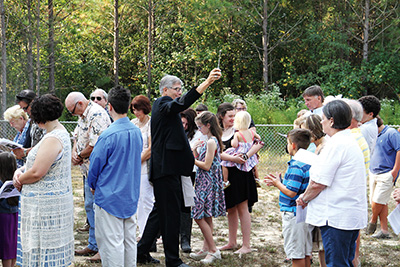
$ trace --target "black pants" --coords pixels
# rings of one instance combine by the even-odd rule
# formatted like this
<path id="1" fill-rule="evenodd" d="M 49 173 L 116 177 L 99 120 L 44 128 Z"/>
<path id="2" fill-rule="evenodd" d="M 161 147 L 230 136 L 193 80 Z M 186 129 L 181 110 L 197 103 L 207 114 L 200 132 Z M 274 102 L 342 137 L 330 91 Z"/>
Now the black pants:
<path id="1" fill-rule="evenodd" d="M 179 174 L 174 176 L 166 176 L 152 181 L 154 188 L 155 204 L 152 211 L 149 216 L 142 237 L 137 246 L 137 252 L 138 256 L 148 254 L 151 246 L 159 231 L 161 232 L 166 262 L 166 267 L 175 267 L 181 265 L 182 261 L 179 257 L 179 240 L 180 218 L 182 199 L 182 191 L 180 178 Z"/>

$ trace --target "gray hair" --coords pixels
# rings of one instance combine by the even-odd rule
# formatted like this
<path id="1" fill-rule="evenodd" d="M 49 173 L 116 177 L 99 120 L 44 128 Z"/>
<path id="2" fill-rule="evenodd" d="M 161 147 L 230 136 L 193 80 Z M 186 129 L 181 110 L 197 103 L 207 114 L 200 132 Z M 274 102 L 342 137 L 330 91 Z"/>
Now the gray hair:
<path id="1" fill-rule="evenodd" d="M 108 96 L 107 92 L 100 88 L 97 88 L 97 89 L 93 91 L 90 95 L 91 98 L 92 96 L 96 91 L 100 91 L 102 93 L 105 100 L 108 101 Z"/>
<path id="2" fill-rule="evenodd" d="M 359 122 L 362 120 L 363 114 L 363 108 L 360 102 L 356 100 L 348 99 L 342 99 L 350 106 L 352 113 L 352 118 Z"/>
<path id="3" fill-rule="evenodd" d="M 161 95 L 163 94 L 163 89 L 166 88 L 172 88 L 173 85 L 177 83 L 180 83 L 181 86 L 183 86 L 183 82 L 177 77 L 172 75 L 166 75 L 161 79 L 160 83 L 159 88 Z"/>
<path id="4" fill-rule="evenodd" d="M 241 99 L 234 99 L 232 103 L 232 104 L 236 109 L 237 104 L 241 104 L 242 105 L 247 109 L 247 106 L 245 101 Z"/>

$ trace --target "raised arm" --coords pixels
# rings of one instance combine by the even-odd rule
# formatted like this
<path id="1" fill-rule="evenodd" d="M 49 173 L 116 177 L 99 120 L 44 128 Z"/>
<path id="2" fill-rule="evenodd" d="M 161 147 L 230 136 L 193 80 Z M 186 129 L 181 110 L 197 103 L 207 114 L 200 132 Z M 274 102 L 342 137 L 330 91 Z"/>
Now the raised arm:
<path id="1" fill-rule="evenodd" d="M 221 75 L 221 70 L 217 68 L 214 68 L 210 73 L 207 79 L 203 82 L 196 88 L 197 92 L 201 94 L 212 84 L 217 80 L 220 79 Z"/>

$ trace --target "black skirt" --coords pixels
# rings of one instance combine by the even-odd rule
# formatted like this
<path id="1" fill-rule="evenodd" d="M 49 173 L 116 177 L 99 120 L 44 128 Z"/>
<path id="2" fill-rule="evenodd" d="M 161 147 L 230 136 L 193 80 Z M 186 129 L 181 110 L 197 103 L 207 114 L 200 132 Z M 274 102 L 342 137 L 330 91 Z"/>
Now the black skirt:
<path id="1" fill-rule="evenodd" d="M 254 204 L 254 203 L 258 202 L 258 196 L 257 189 L 254 177 L 252 171 L 246 172 L 242 171 L 235 167 L 228 167 L 229 174 L 228 175 L 228 179 L 231 185 L 224 190 L 225 196 L 226 208 L 229 209 L 234 207 L 244 201 L 248 200 L 248 205 L 250 209 Z"/>

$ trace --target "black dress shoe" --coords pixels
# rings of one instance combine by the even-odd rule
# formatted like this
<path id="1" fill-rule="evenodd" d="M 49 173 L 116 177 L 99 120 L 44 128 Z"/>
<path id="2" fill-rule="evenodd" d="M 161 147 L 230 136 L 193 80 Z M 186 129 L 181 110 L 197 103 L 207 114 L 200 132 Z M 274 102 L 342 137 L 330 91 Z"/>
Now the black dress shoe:
<path id="1" fill-rule="evenodd" d="M 160 264 L 160 261 L 156 259 L 155 259 L 148 254 L 143 254 L 141 255 L 137 255 L 137 263 L 144 264 Z"/>

